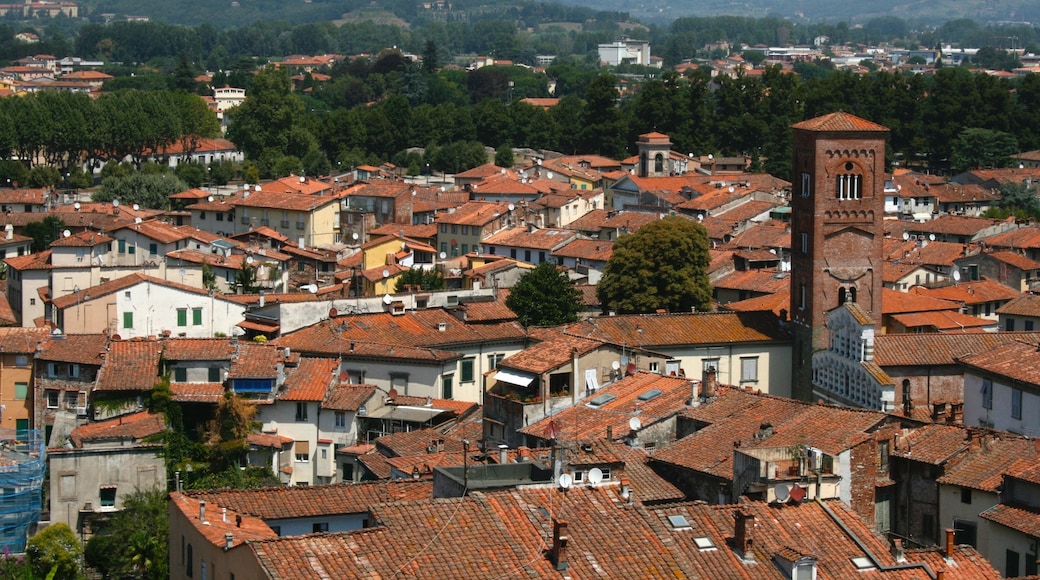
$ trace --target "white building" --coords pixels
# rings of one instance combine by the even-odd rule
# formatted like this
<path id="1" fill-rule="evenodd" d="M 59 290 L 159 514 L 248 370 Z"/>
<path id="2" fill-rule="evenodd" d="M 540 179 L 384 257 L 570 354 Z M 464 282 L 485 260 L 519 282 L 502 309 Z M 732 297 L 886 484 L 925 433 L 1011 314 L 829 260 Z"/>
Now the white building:
<path id="1" fill-rule="evenodd" d="M 961 358 L 959 362 L 964 366 L 964 425 L 969 426 L 978 426 L 1030 436 L 1040 435 L 1040 345 L 1014 341 L 983 352 Z"/>
<path id="2" fill-rule="evenodd" d="M 854 296 L 849 301 L 827 314 L 827 328 L 830 335 L 827 349 L 812 353 L 813 398 L 836 404 L 889 412 L 894 409 L 895 383 L 873 360 L 875 327 L 873 320 L 861 307 L 853 302 Z"/>
<path id="3" fill-rule="evenodd" d="M 650 66 L 650 46 L 648 41 L 623 38 L 621 40 L 610 43 L 598 45 L 599 60 L 603 63 L 612 67 L 621 64 L 634 64 L 646 66 Z"/>

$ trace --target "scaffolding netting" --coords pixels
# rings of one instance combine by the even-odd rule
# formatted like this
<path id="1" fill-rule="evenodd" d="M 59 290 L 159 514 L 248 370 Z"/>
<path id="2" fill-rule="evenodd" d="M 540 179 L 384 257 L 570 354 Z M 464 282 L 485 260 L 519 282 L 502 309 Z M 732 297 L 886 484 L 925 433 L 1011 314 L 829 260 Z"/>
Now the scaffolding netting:
<path id="1" fill-rule="evenodd" d="M 40 520 L 42 502 L 42 488 L 46 465 L 44 436 L 41 431 L 0 429 L 0 553 L 24 553 L 29 530 Z"/>

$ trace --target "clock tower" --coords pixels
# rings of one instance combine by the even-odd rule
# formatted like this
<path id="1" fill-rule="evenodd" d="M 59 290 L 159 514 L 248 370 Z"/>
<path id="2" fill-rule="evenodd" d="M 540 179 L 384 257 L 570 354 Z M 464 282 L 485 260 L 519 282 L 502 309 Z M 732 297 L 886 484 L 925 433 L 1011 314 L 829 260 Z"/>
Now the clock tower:
<path id="1" fill-rule="evenodd" d="M 812 352 L 827 348 L 826 314 L 846 302 L 855 303 L 874 319 L 875 329 L 880 329 L 881 308 L 884 198 L 884 163 L 887 128 L 850 114 L 838 112 L 793 124 L 791 279 L 790 313 L 793 330 L 792 393 L 795 398 L 810 401 L 812 397 Z"/>

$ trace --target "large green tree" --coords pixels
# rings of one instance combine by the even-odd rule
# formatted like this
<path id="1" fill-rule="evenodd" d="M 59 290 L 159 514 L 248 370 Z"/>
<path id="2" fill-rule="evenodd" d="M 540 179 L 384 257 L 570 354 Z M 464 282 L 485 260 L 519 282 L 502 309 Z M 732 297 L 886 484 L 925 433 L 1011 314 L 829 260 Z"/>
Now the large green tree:
<path id="1" fill-rule="evenodd" d="M 580 294 L 564 272 L 557 269 L 556 265 L 550 262 L 544 262 L 534 269 L 522 275 L 512 289 L 506 300 L 506 306 L 516 313 L 521 324 L 525 326 L 544 326 L 557 325 L 575 321 L 581 308 Z"/>
<path id="2" fill-rule="evenodd" d="M 26 552 L 31 567 L 37 578 L 46 578 L 56 580 L 70 580 L 82 578 L 79 562 L 83 550 L 79 540 L 66 523 L 55 523 L 38 532 L 27 541 Z"/>
<path id="3" fill-rule="evenodd" d="M 978 128 L 969 128 L 962 131 L 952 145 L 951 162 L 953 170 L 957 173 L 976 168 L 999 168 L 1008 167 L 1011 162 L 1011 156 L 1019 151 L 1018 144 L 1013 135 L 1004 132 Z"/>
<path id="4" fill-rule="evenodd" d="M 167 549 L 169 529 L 167 495 L 163 488 L 150 491 L 134 491 L 123 500 L 123 509 L 114 513 L 111 517 L 86 544 L 85 557 L 88 564 L 107 578 L 137 578 L 151 580 L 160 580 L 168 577 Z"/>
<path id="5" fill-rule="evenodd" d="M 612 256 L 597 287 L 597 294 L 605 311 L 624 313 L 651 313 L 661 309 L 671 312 L 687 312 L 692 309 L 708 310 L 711 304 L 712 290 L 705 271 L 710 263 L 707 233 L 701 225 L 684 217 L 670 216 L 644 226 L 634 233 L 619 238 L 615 243 Z"/>

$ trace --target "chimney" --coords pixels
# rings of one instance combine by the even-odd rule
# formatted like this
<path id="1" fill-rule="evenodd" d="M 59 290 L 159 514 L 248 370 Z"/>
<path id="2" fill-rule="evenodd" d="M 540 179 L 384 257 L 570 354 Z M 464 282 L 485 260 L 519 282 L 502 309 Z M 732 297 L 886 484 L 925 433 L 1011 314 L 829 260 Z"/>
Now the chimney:
<path id="1" fill-rule="evenodd" d="M 940 569 L 936 570 L 936 580 L 944 580 L 945 578 L 945 569 Z"/>
<path id="2" fill-rule="evenodd" d="M 937 423 L 945 421 L 946 415 L 946 402 L 937 402 L 932 404 L 932 421 Z"/>
<path id="3" fill-rule="evenodd" d="M 690 380 L 691 390 L 691 395 L 690 406 L 699 406 L 700 402 L 698 391 L 699 380 Z"/>
<path id="4" fill-rule="evenodd" d="M 735 549 L 740 552 L 743 558 L 747 559 L 751 557 L 750 552 L 753 542 L 754 515 L 739 510 L 734 513 L 735 522 L 734 541 Z"/>
<path id="5" fill-rule="evenodd" d="M 716 383 L 717 371 L 714 366 L 707 368 L 705 374 L 704 395 L 706 399 L 714 398 L 716 395 Z"/>
<path id="6" fill-rule="evenodd" d="M 227 551 L 233 547 L 233 534 L 229 533 L 225 533 L 224 536 L 225 541 L 224 546 L 224 550 Z"/>
<path id="7" fill-rule="evenodd" d="M 609 424 L 606 428 L 606 440 L 609 441 L 613 441 L 613 426 Z"/>
<path id="8" fill-rule="evenodd" d="M 525 446 L 519 446 L 517 449 L 517 461 L 520 462 L 527 461 L 529 458 L 529 448 Z"/>
<path id="9" fill-rule="evenodd" d="M 227 523 L 226 514 L 227 510 L 226 506 L 221 508 L 222 523 Z"/>
<path id="10" fill-rule="evenodd" d="M 241 528 L 242 522 L 242 516 L 239 514 L 237 514 L 235 519 L 236 521 L 236 527 Z"/>
<path id="11" fill-rule="evenodd" d="M 200 522 L 205 522 L 205 514 L 206 502 L 204 501 L 200 501 L 199 504 L 199 518 Z"/>
<path id="12" fill-rule="evenodd" d="M 498 446 L 499 451 L 499 455 L 498 464 L 506 464 L 508 460 L 508 446 L 504 444 Z"/>
<path id="13" fill-rule="evenodd" d="M 945 529 L 946 538 L 946 542 L 945 546 L 946 550 L 946 558 L 951 561 L 953 557 L 955 530 L 952 528 Z"/>
<path id="14" fill-rule="evenodd" d="M 892 551 L 892 555 L 896 562 L 899 563 L 905 562 L 906 560 L 903 549 L 903 544 L 902 539 L 898 538 L 893 540 Z"/>
<path id="15" fill-rule="evenodd" d="M 764 423 L 760 425 L 759 439 L 765 439 L 769 437 L 773 434 L 773 426 L 769 423 Z"/>
<path id="16" fill-rule="evenodd" d="M 566 557 L 566 551 L 568 539 L 565 534 L 568 523 L 564 520 L 554 520 L 553 525 L 553 543 L 550 554 L 550 557 L 557 571 L 566 571 L 569 567 Z"/>

